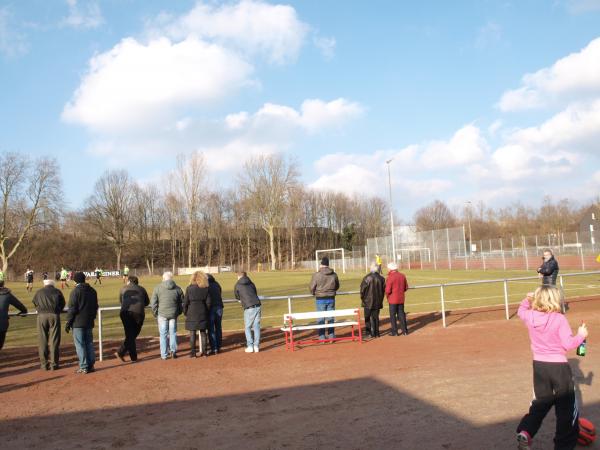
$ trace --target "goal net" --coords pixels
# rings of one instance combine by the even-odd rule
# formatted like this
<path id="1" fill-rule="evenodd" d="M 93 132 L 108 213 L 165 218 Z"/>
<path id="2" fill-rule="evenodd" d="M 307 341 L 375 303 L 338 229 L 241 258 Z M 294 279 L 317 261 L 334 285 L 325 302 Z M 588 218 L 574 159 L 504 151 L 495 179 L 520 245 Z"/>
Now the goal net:
<path id="1" fill-rule="evenodd" d="M 320 264 L 321 259 L 326 256 L 329 258 L 329 264 L 332 269 L 336 272 L 340 270 L 344 273 L 346 273 L 345 252 L 344 248 L 336 248 L 334 249 L 328 249 L 316 250 L 315 255 L 315 266 L 317 271 L 319 270 Z"/>

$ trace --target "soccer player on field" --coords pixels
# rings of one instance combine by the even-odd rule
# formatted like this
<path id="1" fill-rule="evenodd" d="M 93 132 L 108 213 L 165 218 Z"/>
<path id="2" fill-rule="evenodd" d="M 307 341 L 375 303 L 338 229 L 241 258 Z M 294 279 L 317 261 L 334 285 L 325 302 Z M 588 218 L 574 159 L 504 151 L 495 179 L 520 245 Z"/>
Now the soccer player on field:
<path id="1" fill-rule="evenodd" d="M 26 289 L 28 292 L 32 292 L 33 286 L 33 281 L 34 271 L 32 270 L 28 267 L 25 273 L 26 285 Z"/>
<path id="2" fill-rule="evenodd" d="M 98 282 L 101 286 L 102 282 L 101 280 L 103 273 L 102 269 L 97 267 L 94 272 L 96 277 L 94 283 L 95 286 Z"/>
<path id="3" fill-rule="evenodd" d="M 68 276 L 68 271 L 63 267 L 62 266 L 60 273 L 61 289 L 64 289 L 65 285 L 67 287 L 69 287 L 67 280 Z"/>
<path id="4" fill-rule="evenodd" d="M 123 270 L 123 274 L 122 279 L 123 277 L 123 284 L 125 284 L 128 282 L 129 272 L 130 270 L 128 266 L 126 265 L 125 265 Z"/>

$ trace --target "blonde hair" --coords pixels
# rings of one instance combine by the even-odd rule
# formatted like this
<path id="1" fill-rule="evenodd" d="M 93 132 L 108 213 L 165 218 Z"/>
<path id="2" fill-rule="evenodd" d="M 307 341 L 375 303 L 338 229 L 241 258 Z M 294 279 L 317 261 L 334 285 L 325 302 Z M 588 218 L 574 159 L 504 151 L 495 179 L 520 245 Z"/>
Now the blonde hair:
<path id="1" fill-rule="evenodd" d="M 204 288 L 208 287 L 208 279 L 206 275 L 203 271 L 196 271 L 192 274 L 189 285 L 197 284 L 199 287 Z"/>
<path id="2" fill-rule="evenodd" d="M 536 289 L 531 305 L 532 309 L 538 311 L 546 313 L 553 312 L 557 312 L 562 313 L 562 294 L 558 288 L 551 286 L 541 286 Z"/>

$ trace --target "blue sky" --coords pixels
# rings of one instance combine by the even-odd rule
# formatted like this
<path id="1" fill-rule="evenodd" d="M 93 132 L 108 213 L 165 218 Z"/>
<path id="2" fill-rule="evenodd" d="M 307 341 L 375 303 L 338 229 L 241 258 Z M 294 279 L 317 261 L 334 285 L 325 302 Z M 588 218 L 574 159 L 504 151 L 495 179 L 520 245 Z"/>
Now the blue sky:
<path id="1" fill-rule="evenodd" d="M 545 195 L 586 201 L 598 195 L 600 186 L 600 0 L 408 2 L 388 1 L 363 2 L 353 1 L 232 2 L 104 0 L 0 0 L 0 150 L 56 157 L 61 162 L 66 196 L 71 207 L 83 206 L 96 178 L 106 169 L 124 167 L 142 183 L 164 184 L 164 174 L 175 168 L 175 154 L 202 151 L 209 162 L 211 186 L 224 188 L 233 182 L 246 157 L 261 153 L 283 152 L 299 159 L 304 182 L 314 188 L 387 196 L 385 159 L 393 158 L 392 172 L 396 211 L 403 220 L 410 220 L 415 209 L 438 197 L 459 208 L 468 200 L 496 207 L 518 201 L 537 206 Z"/>

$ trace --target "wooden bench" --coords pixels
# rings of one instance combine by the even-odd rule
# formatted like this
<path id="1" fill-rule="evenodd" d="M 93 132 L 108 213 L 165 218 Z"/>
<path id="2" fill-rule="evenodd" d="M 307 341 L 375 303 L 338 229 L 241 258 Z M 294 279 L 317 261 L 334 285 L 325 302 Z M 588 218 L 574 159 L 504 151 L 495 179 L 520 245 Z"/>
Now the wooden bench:
<path id="1" fill-rule="evenodd" d="M 361 326 L 360 309 L 355 308 L 353 309 L 348 309 L 324 311 L 299 313 L 285 314 L 283 316 L 284 326 L 280 328 L 285 333 L 286 349 L 294 351 L 296 345 L 348 340 L 362 342 L 362 333 Z M 352 335 L 347 337 L 340 337 L 325 339 L 294 340 L 294 331 L 326 329 L 348 326 L 352 327 Z M 350 319 L 321 324 L 313 323 L 296 324 L 295 322 L 315 319 L 328 318 L 336 318 L 338 317 L 350 317 Z M 355 332 L 358 328 L 358 333 Z"/>

